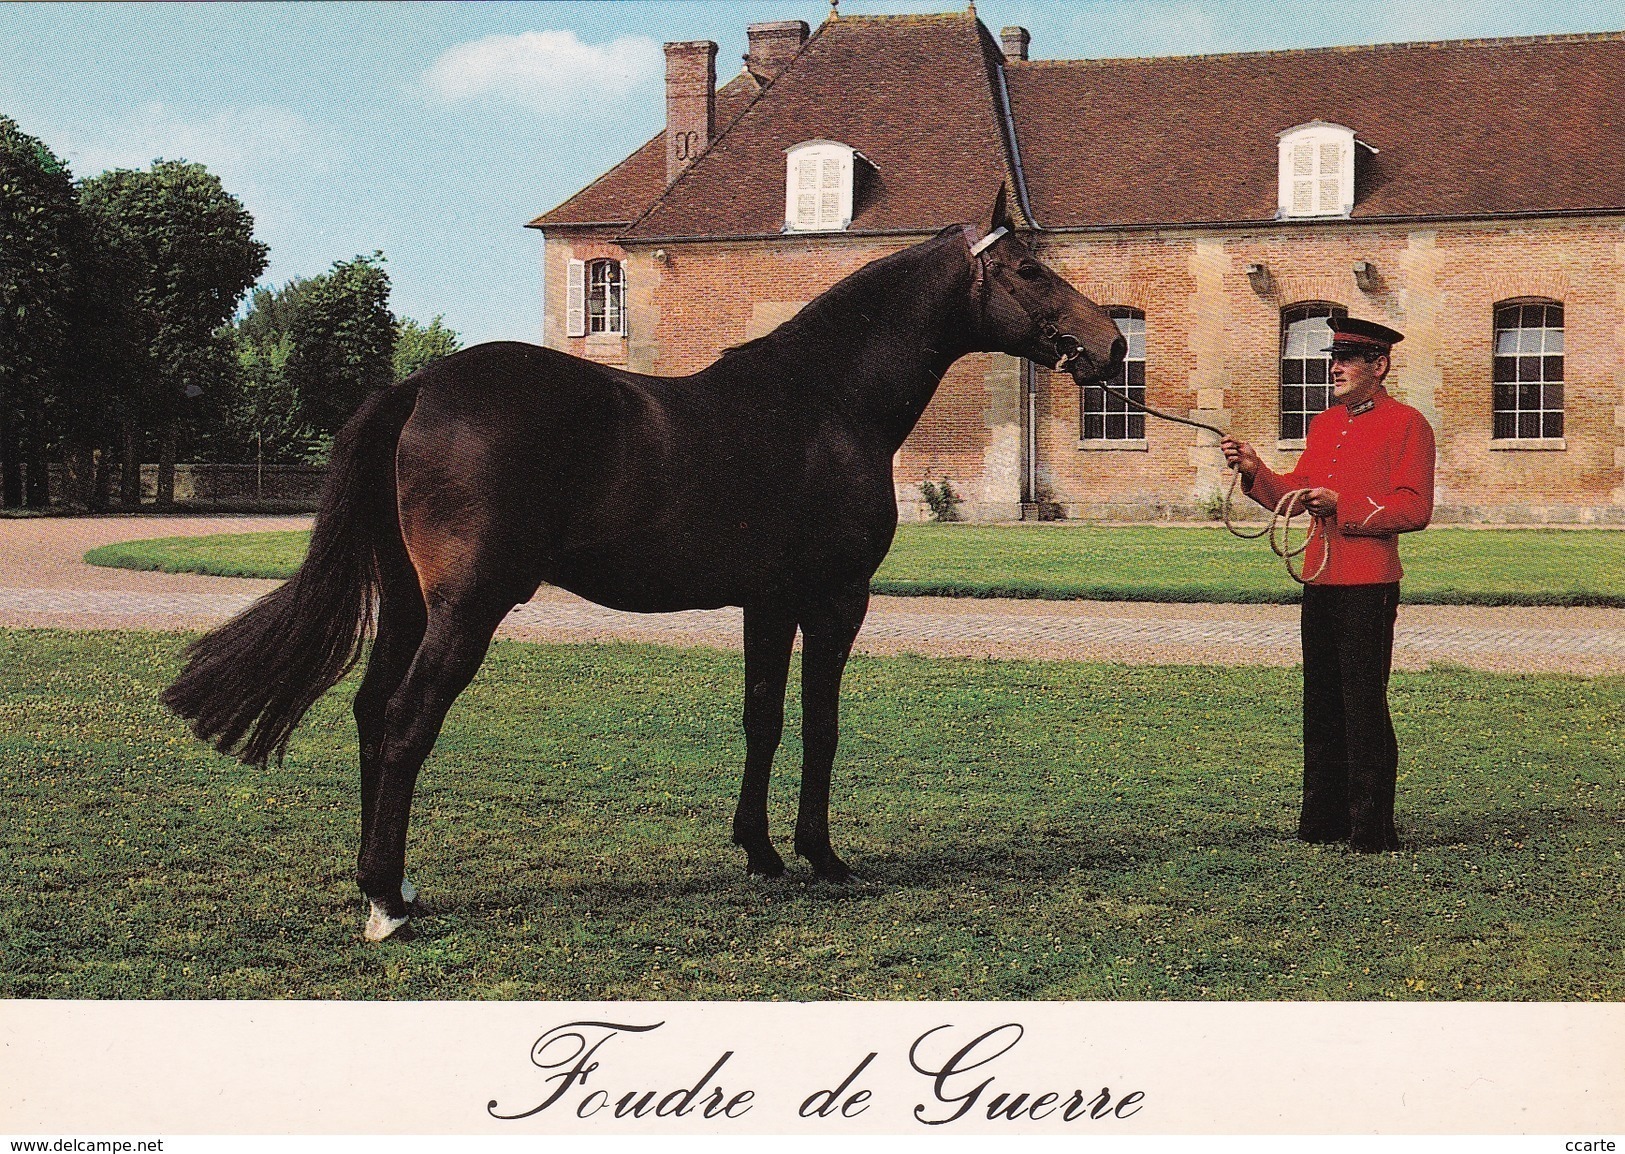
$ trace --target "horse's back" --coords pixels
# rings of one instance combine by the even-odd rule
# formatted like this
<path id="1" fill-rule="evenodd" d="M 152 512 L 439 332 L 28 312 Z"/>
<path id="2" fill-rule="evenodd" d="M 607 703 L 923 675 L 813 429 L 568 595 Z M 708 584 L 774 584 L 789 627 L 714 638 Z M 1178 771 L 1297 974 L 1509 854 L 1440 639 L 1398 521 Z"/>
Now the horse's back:
<path id="1" fill-rule="evenodd" d="M 542 581 L 559 584 L 603 605 L 650 611 L 732 604 L 781 595 L 824 572 L 878 565 L 871 537 L 890 537 L 890 459 L 863 468 L 850 459 L 839 469 L 820 467 L 830 448 L 826 422 L 792 397 L 775 394 L 771 381 L 744 382 L 716 370 L 681 379 L 640 376 L 537 346 L 507 342 L 476 346 L 430 365 L 414 377 L 421 394 L 396 456 L 403 534 L 425 586 L 502 575 L 505 593 L 522 600 Z M 870 493 L 861 518 L 874 532 L 847 523 L 833 536 L 821 523 L 852 503 L 846 490 L 859 483 Z"/>

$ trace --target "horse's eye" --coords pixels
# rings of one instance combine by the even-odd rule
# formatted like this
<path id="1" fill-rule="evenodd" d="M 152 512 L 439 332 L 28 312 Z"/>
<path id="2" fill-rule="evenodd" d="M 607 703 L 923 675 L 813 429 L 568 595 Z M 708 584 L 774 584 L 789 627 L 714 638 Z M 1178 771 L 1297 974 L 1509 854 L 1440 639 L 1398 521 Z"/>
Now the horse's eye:
<path id="1" fill-rule="evenodd" d="M 1016 271 L 1017 275 L 1026 280 L 1037 280 L 1041 278 L 1043 274 L 1041 267 L 1032 263 L 1023 263 L 1017 267 Z"/>

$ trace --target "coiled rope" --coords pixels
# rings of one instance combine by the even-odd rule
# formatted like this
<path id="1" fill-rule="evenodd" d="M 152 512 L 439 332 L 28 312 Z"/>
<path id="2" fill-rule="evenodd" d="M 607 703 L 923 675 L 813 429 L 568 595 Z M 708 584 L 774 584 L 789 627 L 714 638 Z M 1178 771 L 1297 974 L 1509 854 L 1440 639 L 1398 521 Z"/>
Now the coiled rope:
<path id="1" fill-rule="evenodd" d="M 1276 504 L 1268 525 L 1256 531 L 1242 531 L 1232 521 L 1231 514 L 1235 493 L 1241 478 L 1240 468 L 1234 468 L 1221 505 L 1221 516 L 1228 531 L 1240 539 L 1254 540 L 1267 535 L 1272 550 L 1282 559 L 1290 576 L 1300 584 L 1311 583 L 1323 573 L 1331 557 L 1330 518 L 1311 513 L 1302 542 L 1294 548 L 1290 545 L 1293 518 L 1307 509 L 1294 509 L 1295 504 L 1313 490 L 1306 487 L 1285 492 Z M 1214 433 L 1222 439 L 1228 434 L 1209 424 L 1157 410 L 1101 382 L 1090 382 L 1112 396 L 1152 416 Z M 1305 574 L 1295 559 L 1304 554 L 1318 533 L 1323 543 L 1319 564 L 1313 573 Z"/>

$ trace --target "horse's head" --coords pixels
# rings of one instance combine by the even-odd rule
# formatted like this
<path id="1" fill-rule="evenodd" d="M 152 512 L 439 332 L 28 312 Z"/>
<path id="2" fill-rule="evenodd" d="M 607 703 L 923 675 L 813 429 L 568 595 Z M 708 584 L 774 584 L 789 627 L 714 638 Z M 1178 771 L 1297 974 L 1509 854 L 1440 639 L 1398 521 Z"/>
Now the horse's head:
<path id="1" fill-rule="evenodd" d="M 1003 193 L 994 214 L 995 226 L 979 241 L 968 226 L 963 230 L 973 267 L 972 291 L 974 323 L 979 348 L 1020 356 L 1070 373 L 1080 383 L 1110 378 L 1120 370 L 1127 344 L 1110 316 L 1035 257 L 1027 245 L 1000 223 Z"/>

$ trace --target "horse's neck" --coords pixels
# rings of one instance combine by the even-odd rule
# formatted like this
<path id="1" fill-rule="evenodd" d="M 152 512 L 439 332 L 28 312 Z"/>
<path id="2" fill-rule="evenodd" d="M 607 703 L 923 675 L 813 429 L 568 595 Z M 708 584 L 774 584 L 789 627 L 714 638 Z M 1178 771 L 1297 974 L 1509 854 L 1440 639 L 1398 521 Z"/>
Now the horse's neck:
<path id="1" fill-rule="evenodd" d="M 795 360 L 797 386 L 841 408 L 888 443 L 888 451 L 895 451 L 914 426 L 947 369 L 971 348 L 964 314 L 971 272 L 952 263 L 956 254 L 944 244 L 927 243 L 865 267 L 806 306 L 795 318 L 762 342 L 763 352 L 783 363 Z"/>

